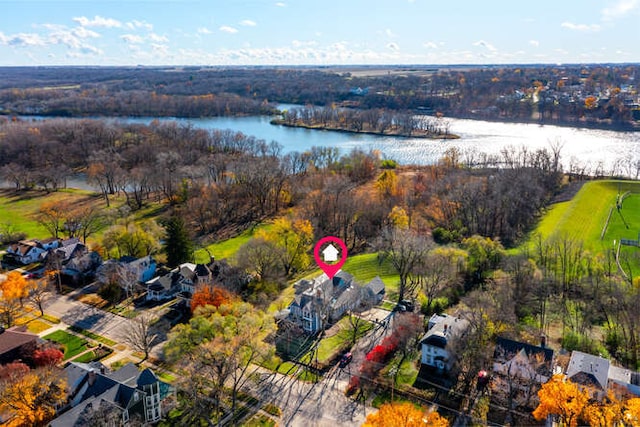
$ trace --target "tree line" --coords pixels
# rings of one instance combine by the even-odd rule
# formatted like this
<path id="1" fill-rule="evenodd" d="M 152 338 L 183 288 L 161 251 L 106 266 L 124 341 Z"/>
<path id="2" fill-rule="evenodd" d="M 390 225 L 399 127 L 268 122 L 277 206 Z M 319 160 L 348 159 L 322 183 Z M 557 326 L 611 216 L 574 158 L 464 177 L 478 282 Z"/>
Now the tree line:
<path id="1" fill-rule="evenodd" d="M 639 72 L 638 66 L 629 64 L 606 65 L 552 66 L 501 66 L 421 68 L 406 72 L 383 75 L 352 75 L 348 69 L 266 68 L 186 67 L 178 69 L 172 68 L 0 68 L 0 104 L 6 114 L 151 116 L 171 116 L 194 117 L 217 115 L 274 114 L 273 103 L 289 103 L 319 106 L 341 105 L 370 110 L 410 111 L 429 114 L 441 112 L 444 116 L 615 128 L 632 128 L 638 119 L 637 95 L 632 90 L 634 76 Z"/>

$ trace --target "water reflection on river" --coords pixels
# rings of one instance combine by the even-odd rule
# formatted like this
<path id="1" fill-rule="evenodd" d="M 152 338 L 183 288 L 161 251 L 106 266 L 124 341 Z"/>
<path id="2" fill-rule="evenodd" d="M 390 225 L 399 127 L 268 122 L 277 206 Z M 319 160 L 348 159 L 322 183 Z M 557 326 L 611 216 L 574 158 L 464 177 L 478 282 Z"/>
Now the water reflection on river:
<path id="1" fill-rule="evenodd" d="M 338 147 L 343 154 L 355 147 L 378 149 L 384 157 L 393 159 L 403 164 L 432 164 L 438 160 L 449 147 L 457 147 L 463 152 L 471 151 L 477 153 L 498 154 L 506 147 L 526 147 L 531 150 L 539 148 L 549 148 L 552 143 L 562 143 L 561 153 L 563 166 L 567 169 L 570 163 L 588 165 L 591 172 L 600 164 L 604 171 L 610 171 L 614 164 L 622 160 L 633 163 L 640 161 L 640 132 L 621 132 L 530 124 L 504 123 L 459 119 L 448 119 L 450 132 L 462 137 L 457 140 L 434 140 L 414 138 L 388 137 L 304 129 L 270 125 L 271 117 L 261 116 L 246 117 L 221 117 L 189 119 L 159 118 L 160 122 L 173 120 L 200 128 L 209 129 L 232 129 L 268 142 L 277 141 L 284 147 L 284 152 L 309 150 L 312 146 Z M 155 118 L 128 118 L 124 119 L 107 119 L 148 124 Z M 281 108 L 294 107 L 280 105 Z"/>
<path id="2" fill-rule="evenodd" d="M 552 143 L 562 143 L 561 152 L 563 165 L 567 169 L 572 158 L 582 164 L 590 165 L 592 170 L 601 163 L 605 171 L 610 170 L 617 160 L 627 159 L 633 161 L 640 161 L 640 132 L 622 132 L 529 124 L 504 123 L 459 119 L 446 119 L 450 124 L 450 132 L 461 136 L 459 140 L 434 140 L 414 138 L 386 137 L 284 127 L 271 125 L 269 117 L 218 117 L 198 119 L 177 119 L 181 122 L 207 129 L 230 129 L 268 141 L 276 141 L 283 145 L 285 152 L 307 150 L 313 146 L 339 147 L 343 153 L 355 147 L 379 149 L 384 157 L 394 159 L 403 164 L 432 164 L 438 160 L 449 147 L 456 147 L 464 152 L 470 150 L 478 153 L 497 154 L 505 147 L 549 148 Z M 149 123 L 151 118 L 127 119 L 133 122 Z"/>

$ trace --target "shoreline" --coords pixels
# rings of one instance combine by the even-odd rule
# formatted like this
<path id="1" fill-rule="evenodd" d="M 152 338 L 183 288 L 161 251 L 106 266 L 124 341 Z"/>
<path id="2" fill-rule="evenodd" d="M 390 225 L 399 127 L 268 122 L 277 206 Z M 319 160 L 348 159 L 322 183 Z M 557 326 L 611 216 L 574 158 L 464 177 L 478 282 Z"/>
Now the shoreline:
<path id="1" fill-rule="evenodd" d="M 379 136 L 386 136 L 408 138 L 435 139 L 439 139 L 443 140 L 448 139 L 460 139 L 459 135 L 449 133 L 443 134 L 438 134 L 422 131 L 410 134 L 406 134 L 399 132 L 386 132 L 382 133 L 377 131 L 365 130 L 360 130 L 360 131 L 338 127 L 315 125 L 307 125 L 302 123 L 290 124 L 281 119 L 272 119 L 269 124 L 288 127 L 337 132 L 372 135 Z"/>

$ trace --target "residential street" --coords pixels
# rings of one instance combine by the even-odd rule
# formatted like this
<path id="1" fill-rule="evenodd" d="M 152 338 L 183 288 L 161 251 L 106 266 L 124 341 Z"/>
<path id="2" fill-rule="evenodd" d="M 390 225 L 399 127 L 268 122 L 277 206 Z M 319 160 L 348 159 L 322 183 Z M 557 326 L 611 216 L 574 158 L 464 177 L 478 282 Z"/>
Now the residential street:
<path id="1" fill-rule="evenodd" d="M 71 326 L 77 326 L 118 342 L 121 342 L 130 320 L 126 318 L 101 310 L 89 305 L 75 300 L 65 295 L 56 295 L 56 297 L 46 305 L 45 312 L 60 319 L 64 323 Z"/>

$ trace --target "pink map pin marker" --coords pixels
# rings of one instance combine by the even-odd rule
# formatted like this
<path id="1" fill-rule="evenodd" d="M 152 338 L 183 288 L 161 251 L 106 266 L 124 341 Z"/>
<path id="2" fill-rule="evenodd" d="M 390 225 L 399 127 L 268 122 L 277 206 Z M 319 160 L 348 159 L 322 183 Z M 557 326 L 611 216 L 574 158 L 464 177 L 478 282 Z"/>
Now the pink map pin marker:
<path id="1" fill-rule="evenodd" d="M 344 242 L 339 238 L 332 236 L 328 236 L 319 240 L 314 247 L 314 258 L 317 264 L 331 280 L 341 268 L 347 259 L 347 248 Z M 340 258 L 338 261 L 337 257 L 338 251 L 340 254 Z M 334 245 L 335 243 L 339 248 L 339 250 Z M 323 257 L 319 256 L 322 251 Z"/>

